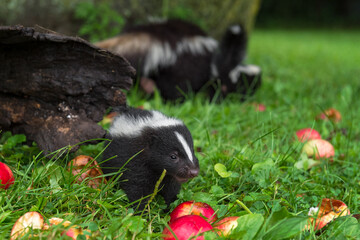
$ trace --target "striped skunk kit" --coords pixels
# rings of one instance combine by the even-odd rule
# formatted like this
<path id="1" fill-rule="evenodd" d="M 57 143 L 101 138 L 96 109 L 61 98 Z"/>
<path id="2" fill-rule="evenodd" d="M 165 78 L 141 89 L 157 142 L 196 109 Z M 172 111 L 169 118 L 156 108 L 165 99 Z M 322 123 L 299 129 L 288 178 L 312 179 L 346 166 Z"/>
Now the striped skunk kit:
<path id="1" fill-rule="evenodd" d="M 135 26 L 127 29 L 119 36 L 96 43 L 98 47 L 112 51 L 125 57 L 137 70 L 137 77 L 140 87 L 146 92 L 151 94 L 156 86 L 164 99 L 172 100 L 184 97 L 184 93 L 192 92 L 207 91 L 210 97 L 214 96 L 215 92 L 219 91 L 222 96 L 235 92 L 240 93 L 242 101 L 247 96 L 252 95 L 261 84 L 261 71 L 258 66 L 242 64 L 246 55 L 247 41 L 247 35 L 244 28 L 239 25 L 230 26 L 219 43 L 194 24 L 180 20 L 169 20 L 165 22 Z"/>
<path id="2" fill-rule="evenodd" d="M 118 172 L 122 167 L 119 185 L 126 193 L 130 202 L 143 199 L 135 205 L 139 204 L 140 209 L 144 208 L 148 200 L 147 196 L 153 193 L 156 184 L 165 168 L 167 172 L 166 175 L 159 188 L 162 190 L 158 193 L 163 196 L 165 201 L 168 205 L 175 200 L 180 189 L 182 183 L 198 175 L 199 171 L 199 163 L 194 153 L 193 141 L 191 134 L 188 129 L 181 120 L 169 117 L 157 111 L 150 111 L 132 108 L 122 108 L 116 110 L 120 113 L 114 120 L 109 130 L 108 138 L 112 140 L 109 146 L 105 149 L 101 166 L 104 173 L 109 173 Z"/>

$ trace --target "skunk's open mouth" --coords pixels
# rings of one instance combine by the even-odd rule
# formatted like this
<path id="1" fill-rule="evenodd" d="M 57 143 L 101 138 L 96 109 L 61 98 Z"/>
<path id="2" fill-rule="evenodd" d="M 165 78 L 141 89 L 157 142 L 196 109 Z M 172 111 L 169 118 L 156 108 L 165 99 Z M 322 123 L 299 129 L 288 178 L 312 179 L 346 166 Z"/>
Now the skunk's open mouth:
<path id="1" fill-rule="evenodd" d="M 176 180 L 177 181 L 180 183 L 188 182 L 187 181 L 191 178 L 180 177 L 175 175 L 173 176 Z"/>
<path id="2" fill-rule="evenodd" d="M 184 178 L 176 176 L 173 177 L 180 183 L 184 183 L 186 182 L 191 178 Z"/>

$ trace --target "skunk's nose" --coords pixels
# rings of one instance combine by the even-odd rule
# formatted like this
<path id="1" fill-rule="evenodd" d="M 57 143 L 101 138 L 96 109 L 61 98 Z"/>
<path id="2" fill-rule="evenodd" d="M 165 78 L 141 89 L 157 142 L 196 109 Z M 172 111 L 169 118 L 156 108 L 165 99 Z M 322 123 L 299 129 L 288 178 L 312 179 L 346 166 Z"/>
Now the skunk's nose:
<path id="1" fill-rule="evenodd" d="M 194 178 L 192 177 L 196 177 L 199 173 L 199 169 L 190 169 L 189 172 L 189 177 Z"/>

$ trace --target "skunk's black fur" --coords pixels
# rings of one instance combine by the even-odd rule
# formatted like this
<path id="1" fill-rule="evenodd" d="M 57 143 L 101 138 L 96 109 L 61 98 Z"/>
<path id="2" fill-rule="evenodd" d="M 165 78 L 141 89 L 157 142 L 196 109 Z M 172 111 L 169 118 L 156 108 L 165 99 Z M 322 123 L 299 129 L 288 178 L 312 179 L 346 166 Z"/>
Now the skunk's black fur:
<path id="1" fill-rule="evenodd" d="M 238 92 L 244 95 L 253 93 L 259 86 L 261 81 L 260 77 L 261 73 L 260 68 L 252 66 L 248 70 L 248 65 L 242 64 L 246 55 L 247 39 L 247 35 L 243 27 L 239 25 L 235 25 L 228 28 L 220 44 L 214 39 L 210 37 L 196 25 L 185 21 L 173 19 L 160 23 L 154 23 L 146 25 L 135 26 L 126 30 L 119 36 L 97 43 L 97 46 L 113 51 L 124 56 L 137 70 L 139 80 L 143 77 L 154 81 L 161 94 L 164 99 L 171 100 L 183 97 L 183 93 L 191 92 L 198 92 L 206 86 L 211 86 L 210 82 L 220 82 L 221 94 L 224 96 L 232 92 Z M 214 89 L 208 89 L 210 96 L 214 95 Z"/>
<path id="2" fill-rule="evenodd" d="M 141 210 L 147 202 L 147 197 L 154 192 L 154 188 L 164 169 L 166 169 L 167 173 L 161 185 L 160 195 L 164 197 L 165 202 L 169 204 L 175 200 L 182 183 L 198 175 L 199 169 L 199 164 L 197 159 L 194 154 L 193 142 L 191 134 L 183 122 L 177 119 L 168 117 L 157 111 L 150 111 L 131 108 L 122 108 L 120 115 L 116 117 L 112 125 L 109 130 L 109 139 L 113 140 L 104 152 L 101 167 L 104 173 L 111 173 L 119 171 L 120 168 L 125 167 L 122 176 L 121 174 L 119 185 L 126 193 L 130 202 L 146 197 L 139 204 Z M 129 159 L 131 160 L 126 164 Z"/>

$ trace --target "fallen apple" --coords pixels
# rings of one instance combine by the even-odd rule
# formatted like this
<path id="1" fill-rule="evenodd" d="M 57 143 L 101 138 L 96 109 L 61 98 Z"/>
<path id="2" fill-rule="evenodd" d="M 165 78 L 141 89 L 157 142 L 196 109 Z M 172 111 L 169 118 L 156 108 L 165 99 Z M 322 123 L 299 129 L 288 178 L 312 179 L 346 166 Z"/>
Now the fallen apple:
<path id="1" fill-rule="evenodd" d="M 310 128 L 306 128 L 296 131 L 296 133 L 297 139 L 301 142 L 305 142 L 309 140 L 316 139 L 321 139 L 321 136 L 319 132 L 314 129 Z"/>
<path id="2" fill-rule="evenodd" d="M 90 187 L 94 188 L 98 188 L 103 181 L 106 182 L 106 178 L 102 177 L 103 173 L 98 164 L 92 157 L 83 155 L 80 155 L 75 158 L 69 162 L 68 167 L 71 172 L 74 176 L 77 176 L 76 181 L 76 182 L 80 183 L 83 181 L 87 181 L 87 185 Z"/>
<path id="3" fill-rule="evenodd" d="M 0 188 L 7 189 L 13 184 L 15 180 L 12 172 L 10 168 L 4 163 L 0 162 Z"/>
<path id="4" fill-rule="evenodd" d="M 172 232 L 167 228 L 164 229 L 163 234 L 163 239 L 166 240 L 176 240 L 174 239 L 183 240 L 187 240 L 191 237 L 198 236 L 195 238 L 191 238 L 194 239 L 199 240 L 203 240 L 204 236 L 199 235 L 202 233 L 210 230 L 214 228 L 203 218 L 197 215 L 187 215 L 185 216 L 179 217 L 169 224 L 170 229 L 171 228 Z M 173 234 L 173 232 L 176 236 L 176 239 Z"/>
<path id="5" fill-rule="evenodd" d="M 50 226 L 48 224 L 45 223 L 43 228 L 44 230 L 48 230 L 52 225 L 57 225 L 61 223 L 65 227 L 67 227 L 71 225 L 71 222 L 66 220 L 65 222 L 64 219 L 55 217 L 53 217 L 48 220 L 50 224 Z"/>
<path id="6" fill-rule="evenodd" d="M 170 214 L 171 220 L 170 218 L 170 223 L 177 219 L 178 218 L 187 215 L 196 215 L 204 217 L 210 224 L 216 220 L 217 220 L 217 216 L 215 212 L 210 205 L 200 202 L 189 201 L 179 204 Z"/>
<path id="7" fill-rule="evenodd" d="M 68 229 L 65 231 L 63 231 L 61 235 L 65 235 L 70 237 L 75 240 L 76 240 L 79 235 L 83 235 L 83 232 L 81 228 L 75 225 L 73 226 L 72 226 Z M 59 218 L 54 217 L 49 219 L 50 226 L 45 223 L 43 229 L 46 230 L 50 229 L 51 226 L 56 225 L 62 224 L 62 226 L 67 227 L 68 227 L 72 224 L 70 223 L 72 222 Z M 86 238 L 89 238 L 89 236 L 86 236 Z"/>
<path id="8" fill-rule="evenodd" d="M 42 215 L 40 213 L 36 212 L 27 212 L 17 220 L 13 226 L 10 237 L 10 240 L 13 240 L 25 235 L 29 230 L 30 228 L 33 229 L 42 229 L 44 225 L 44 219 Z"/>
<path id="9" fill-rule="evenodd" d="M 266 110 L 266 106 L 264 104 L 258 103 L 253 103 L 252 105 L 254 106 L 255 110 L 255 111 L 260 112 L 264 112 Z"/>
<path id="10" fill-rule="evenodd" d="M 350 211 L 345 203 L 339 200 L 324 198 L 321 203 L 319 207 L 314 208 L 310 208 L 309 213 L 308 215 L 311 216 L 309 223 L 306 227 L 308 230 L 314 227 L 314 230 L 318 230 L 322 228 L 328 224 L 330 222 L 336 218 L 342 216 L 350 215 Z"/>
<path id="11" fill-rule="evenodd" d="M 321 139 L 314 139 L 305 143 L 302 149 L 302 152 L 307 153 L 305 154 L 309 157 L 315 157 L 315 159 L 327 158 L 331 158 L 335 155 L 335 151 L 334 148 L 331 143 L 325 140 Z"/>
<path id="12" fill-rule="evenodd" d="M 328 120 L 332 120 L 333 122 L 337 122 L 341 121 L 342 117 L 339 111 L 333 108 L 329 108 L 322 113 L 317 116 L 317 119 Z"/>
<path id="13" fill-rule="evenodd" d="M 234 228 L 236 228 L 238 225 L 237 219 L 240 217 L 236 216 L 229 216 L 231 217 L 226 217 L 222 219 L 214 225 L 214 228 L 218 230 L 217 232 L 219 236 L 228 236 Z"/>

